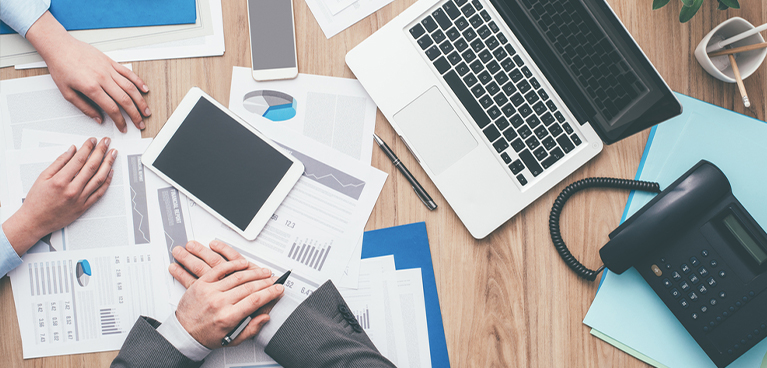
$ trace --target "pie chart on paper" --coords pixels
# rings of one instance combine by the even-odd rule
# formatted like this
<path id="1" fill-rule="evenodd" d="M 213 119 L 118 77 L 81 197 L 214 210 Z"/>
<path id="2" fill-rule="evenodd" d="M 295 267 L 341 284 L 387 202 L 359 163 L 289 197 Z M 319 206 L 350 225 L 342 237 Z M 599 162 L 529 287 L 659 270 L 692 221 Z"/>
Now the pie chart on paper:
<path id="1" fill-rule="evenodd" d="M 76 264 L 76 268 L 75 272 L 77 281 L 80 286 L 85 287 L 89 284 L 89 278 L 92 276 L 91 267 L 87 260 L 79 260 Z"/>
<path id="2" fill-rule="evenodd" d="M 276 122 L 288 120 L 296 116 L 296 100 L 291 96 L 282 92 L 270 90 L 259 90 L 247 93 L 243 99 L 243 104 L 246 110 L 264 117 L 272 121 Z"/>

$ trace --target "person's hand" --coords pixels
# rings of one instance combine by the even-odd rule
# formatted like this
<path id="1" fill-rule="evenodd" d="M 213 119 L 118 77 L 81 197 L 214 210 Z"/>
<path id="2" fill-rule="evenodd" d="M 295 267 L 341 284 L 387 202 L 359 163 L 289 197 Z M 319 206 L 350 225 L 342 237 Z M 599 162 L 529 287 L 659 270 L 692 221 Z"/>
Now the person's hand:
<path id="1" fill-rule="evenodd" d="M 120 111 L 120 107 L 125 110 L 135 126 L 140 129 L 146 128 L 142 118 L 152 115 L 140 91 L 147 93 L 149 88 L 137 75 L 127 68 L 115 62 L 94 47 L 71 36 L 50 13 L 46 12 L 31 26 L 26 35 L 27 40 L 31 43 L 46 62 L 52 78 L 65 98 L 85 114 L 101 124 L 102 116 L 94 104 L 104 110 L 115 123 L 118 129 L 123 133 L 127 132 L 126 122 Z"/>
<path id="2" fill-rule="evenodd" d="M 20 209 L 9 218 L 2 226 L 8 240 L 20 256 L 44 236 L 69 224 L 75 220 L 103 196 L 112 180 L 113 173 L 112 166 L 118 153 L 115 149 L 107 152 L 111 139 L 105 138 L 97 144 L 96 138 L 89 138 L 78 151 L 73 145 L 42 172 L 29 191 Z"/>
<path id="3" fill-rule="evenodd" d="M 270 270 L 258 267 L 248 262 L 232 248 L 218 241 L 212 242 L 210 250 L 195 241 L 187 243 L 186 249 L 179 247 L 174 248 L 173 255 L 182 266 L 173 264 L 168 268 L 172 275 L 188 289 L 179 303 L 176 313 L 176 317 L 187 332 L 196 340 L 205 346 L 212 349 L 221 347 L 221 340 L 230 332 L 237 327 L 241 320 L 277 300 L 284 291 L 283 285 L 273 285 L 275 280 Z M 229 345 L 234 346 L 254 336 L 269 319 L 268 314 L 262 313 L 254 317 L 240 335 Z"/>

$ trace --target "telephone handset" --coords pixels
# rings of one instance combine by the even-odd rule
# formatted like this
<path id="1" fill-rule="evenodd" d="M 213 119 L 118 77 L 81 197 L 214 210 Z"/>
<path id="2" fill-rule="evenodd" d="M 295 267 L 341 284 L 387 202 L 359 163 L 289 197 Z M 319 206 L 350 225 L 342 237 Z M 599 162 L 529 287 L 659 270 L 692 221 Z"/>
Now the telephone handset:
<path id="1" fill-rule="evenodd" d="M 702 160 L 644 206 L 609 235 L 610 241 L 599 251 L 604 267 L 620 275 L 630 267 L 635 268 L 718 367 L 725 367 L 767 336 L 767 234 L 734 196 L 727 177 L 712 163 Z M 550 223 L 553 241 L 566 263 L 583 277 L 594 279 L 597 272 L 586 269 L 569 254 L 559 233 L 558 217 L 564 202 L 557 199 Z M 657 191 L 657 184 L 644 183 L 642 190 Z"/>

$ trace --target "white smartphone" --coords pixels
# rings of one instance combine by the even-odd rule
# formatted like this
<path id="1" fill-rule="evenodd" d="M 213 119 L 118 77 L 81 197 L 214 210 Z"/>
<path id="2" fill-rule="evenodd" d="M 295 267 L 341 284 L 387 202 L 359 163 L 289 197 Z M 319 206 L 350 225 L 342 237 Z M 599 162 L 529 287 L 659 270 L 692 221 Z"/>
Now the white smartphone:
<path id="1" fill-rule="evenodd" d="M 254 240 L 304 172 L 303 164 L 240 118 L 198 88 L 192 88 L 184 98 L 142 156 L 142 163 L 148 168 L 246 239 Z"/>
<path id="2" fill-rule="evenodd" d="M 251 53 L 252 74 L 254 79 L 258 81 L 295 78 L 298 73 L 295 38 L 294 18 L 292 0 L 247 0 Z"/>

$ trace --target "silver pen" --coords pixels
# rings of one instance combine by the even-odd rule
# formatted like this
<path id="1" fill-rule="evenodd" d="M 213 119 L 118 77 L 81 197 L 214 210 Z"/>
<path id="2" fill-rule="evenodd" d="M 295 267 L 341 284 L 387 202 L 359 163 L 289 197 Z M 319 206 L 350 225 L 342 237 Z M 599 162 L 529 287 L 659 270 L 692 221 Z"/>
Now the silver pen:
<path id="1" fill-rule="evenodd" d="M 433 210 L 437 208 L 437 205 L 424 189 L 413 176 L 383 140 L 375 134 L 373 134 L 374 139 L 378 145 L 388 157 L 399 171 L 404 175 L 419 198 L 429 210 Z"/>

